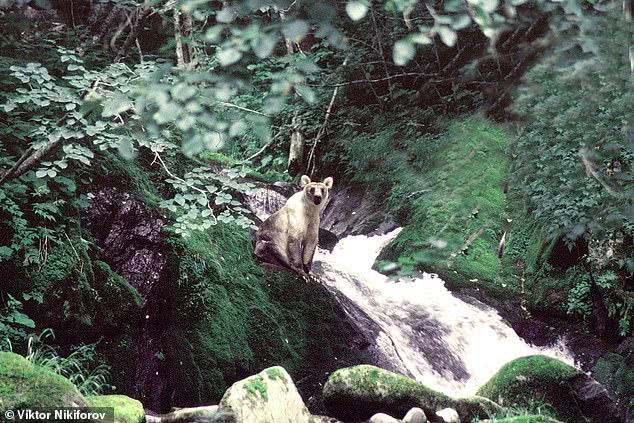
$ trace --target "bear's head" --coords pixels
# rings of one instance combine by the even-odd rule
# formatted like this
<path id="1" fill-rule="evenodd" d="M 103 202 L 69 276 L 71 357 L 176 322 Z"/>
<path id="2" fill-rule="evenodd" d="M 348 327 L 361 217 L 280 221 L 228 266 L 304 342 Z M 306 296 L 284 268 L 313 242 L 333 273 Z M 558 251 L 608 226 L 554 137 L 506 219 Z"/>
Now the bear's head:
<path id="1" fill-rule="evenodd" d="M 323 182 L 315 182 L 311 181 L 310 177 L 304 174 L 301 178 L 301 184 L 304 190 L 304 193 L 309 202 L 318 206 L 323 203 L 328 199 L 329 191 L 332 187 L 333 183 L 333 177 L 328 177 L 323 180 Z"/>

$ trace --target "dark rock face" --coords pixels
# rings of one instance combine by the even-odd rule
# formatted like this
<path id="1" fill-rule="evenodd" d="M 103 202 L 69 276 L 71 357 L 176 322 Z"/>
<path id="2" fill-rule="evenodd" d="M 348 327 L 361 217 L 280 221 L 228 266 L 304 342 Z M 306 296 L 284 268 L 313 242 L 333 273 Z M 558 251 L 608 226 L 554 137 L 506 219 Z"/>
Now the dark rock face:
<path id="1" fill-rule="evenodd" d="M 140 201 L 133 198 L 128 194 L 120 192 L 113 188 L 105 188 L 94 194 L 90 205 L 82 217 L 82 222 L 93 234 L 113 270 L 127 279 L 130 284 L 135 287 L 145 302 L 152 288 L 160 278 L 166 262 L 165 249 L 161 231 L 166 222 L 158 213 L 149 209 Z"/>
<path id="2" fill-rule="evenodd" d="M 165 325 L 172 319 L 173 307 L 169 293 L 169 270 L 167 264 L 167 248 L 161 231 L 167 221 L 157 212 L 147 207 L 143 202 L 113 188 L 105 188 L 93 194 L 91 204 L 82 214 L 82 224 L 92 232 L 104 258 L 115 272 L 124 277 L 141 295 L 143 305 L 140 334 L 135 343 L 135 381 L 130 381 L 132 394 L 150 409 L 160 410 L 164 395 L 167 390 L 165 373 L 170 371 L 160 361 L 161 341 L 161 334 Z"/>
<path id="3" fill-rule="evenodd" d="M 571 381 L 572 392 L 577 404 L 585 416 L 590 418 L 592 422 L 621 422 L 625 421 L 625 414 L 623 409 L 617 406 L 616 402 L 602 385 L 587 375 L 581 374 Z"/>
<path id="4" fill-rule="evenodd" d="M 340 238 L 350 235 L 357 235 L 362 234 L 375 235 L 387 233 L 398 226 L 393 217 L 387 213 L 383 199 L 367 188 L 353 185 L 331 192 L 330 199 L 322 214 L 321 227 L 330 231 Z"/>

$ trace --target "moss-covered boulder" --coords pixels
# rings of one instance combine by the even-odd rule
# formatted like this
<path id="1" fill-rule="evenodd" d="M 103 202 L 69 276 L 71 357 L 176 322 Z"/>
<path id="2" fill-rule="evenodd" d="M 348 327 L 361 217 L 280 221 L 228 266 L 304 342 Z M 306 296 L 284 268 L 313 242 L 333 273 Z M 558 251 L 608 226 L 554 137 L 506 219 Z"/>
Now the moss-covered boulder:
<path id="1" fill-rule="evenodd" d="M 34 365 L 22 356 L 8 352 L 0 352 L 0 415 L 4 415 L 4 410 L 43 407 L 84 407 L 88 405 L 85 399 L 74 385 L 68 379 L 40 366 Z"/>
<path id="2" fill-rule="evenodd" d="M 618 408 L 605 389 L 598 383 L 582 372 L 556 359 L 538 355 L 533 355 L 516 359 L 506 364 L 484 385 L 478 390 L 477 394 L 495 401 L 503 406 L 524 407 L 530 407 L 532 403 L 542 402 L 552 406 L 558 418 L 564 421 L 573 423 L 586 422 L 619 422 L 624 420 L 623 411 Z"/>
<path id="3" fill-rule="evenodd" d="M 407 377 L 376 367 L 368 365 L 361 365 L 335 371 L 329 378 L 323 389 L 324 401 L 326 407 L 332 416 L 345 420 L 361 420 L 366 419 L 375 414 L 381 412 L 396 416 L 402 416 L 414 407 L 419 407 L 428 415 L 435 415 L 436 411 L 449 407 L 455 409 L 459 414 L 462 420 L 469 421 L 474 418 L 485 418 L 494 414 L 501 409 L 493 402 L 485 398 L 474 397 L 457 399 L 431 389 Z"/>
<path id="4" fill-rule="evenodd" d="M 88 396 L 86 399 L 90 407 L 99 407 L 114 408 L 114 423 L 143 423 L 145 420 L 145 412 L 143 406 L 139 401 L 123 395 L 102 395 L 98 396 Z"/>
<path id="5" fill-rule="evenodd" d="M 266 369 L 258 374 L 233 384 L 225 394 L 220 403 L 221 409 L 233 413 L 237 423 L 311 423 L 312 417 L 309 412 L 289 375 L 284 368 L 278 366 Z"/>

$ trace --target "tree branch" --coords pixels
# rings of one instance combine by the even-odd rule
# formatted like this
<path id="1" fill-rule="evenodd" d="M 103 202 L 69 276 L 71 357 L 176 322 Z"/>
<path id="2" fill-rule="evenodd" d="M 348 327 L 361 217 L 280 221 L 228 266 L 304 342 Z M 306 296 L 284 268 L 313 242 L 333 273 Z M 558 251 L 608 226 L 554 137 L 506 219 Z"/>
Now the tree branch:
<path id="1" fill-rule="evenodd" d="M 306 169 L 309 176 L 313 176 L 315 165 L 313 160 L 314 156 L 315 149 L 317 145 L 325 133 L 328 122 L 332 113 L 332 110 L 339 90 L 339 86 L 335 86 L 331 99 L 327 108 L 325 118 L 323 123 L 314 140 L 309 156 Z M 346 65 L 348 60 L 348 56 L 343 60 L 342 66 Z M 308 172 L 311 167 L 311 162 L 313 162 L 312 170 Z"/>

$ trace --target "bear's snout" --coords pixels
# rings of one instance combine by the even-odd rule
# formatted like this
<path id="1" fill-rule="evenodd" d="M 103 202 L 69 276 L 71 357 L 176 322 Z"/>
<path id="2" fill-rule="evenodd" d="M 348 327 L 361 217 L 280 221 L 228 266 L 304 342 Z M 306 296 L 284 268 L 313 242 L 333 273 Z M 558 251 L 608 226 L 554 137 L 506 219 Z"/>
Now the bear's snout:
<path id="1" fill-rule="evenodd" d="M 319 205 L 322 201 L 322 197 L 320 196 L 315 196 L 314 195 L 313 200 L 315 204 L 315 205 Z"/>

